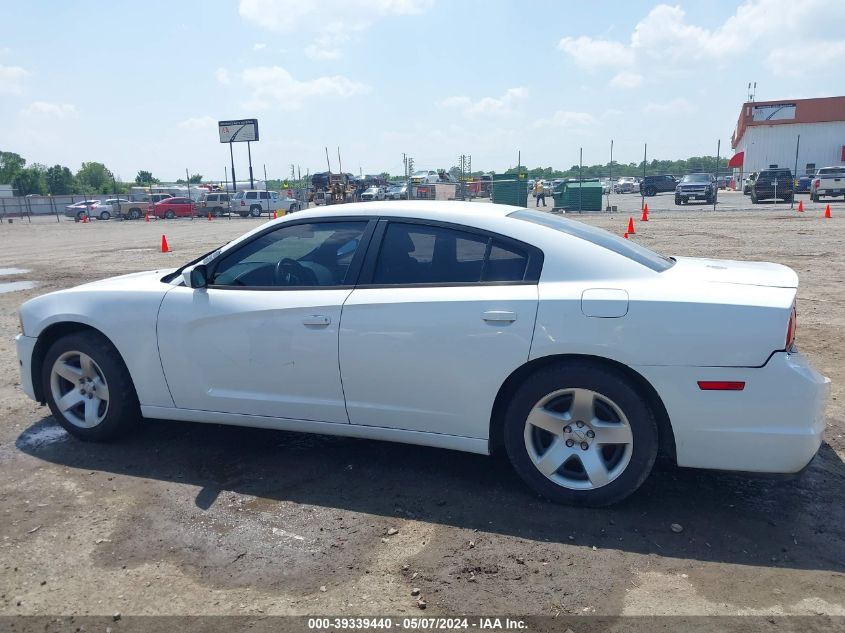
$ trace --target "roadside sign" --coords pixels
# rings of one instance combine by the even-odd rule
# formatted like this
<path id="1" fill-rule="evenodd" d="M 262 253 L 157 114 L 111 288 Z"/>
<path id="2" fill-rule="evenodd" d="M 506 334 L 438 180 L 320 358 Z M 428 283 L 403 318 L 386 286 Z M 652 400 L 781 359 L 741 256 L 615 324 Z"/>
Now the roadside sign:
<path id="1" fill-rule="evenodd" d="M 218 121 L 220 143 L 243 142 L 258 141 L 259 137 L 258 124 L 257 119 L 243 119 L 239 120 Z"/>

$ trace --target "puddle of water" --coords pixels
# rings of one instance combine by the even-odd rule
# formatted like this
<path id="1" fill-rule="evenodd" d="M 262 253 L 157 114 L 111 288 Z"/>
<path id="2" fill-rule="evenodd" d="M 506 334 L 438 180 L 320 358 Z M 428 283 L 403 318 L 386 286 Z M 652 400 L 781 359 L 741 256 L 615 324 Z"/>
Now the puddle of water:
<path id="1" fill-rule="evenodd" d="M 30 281 L 16 281 L 12 282 L 0 283 L 0 294 L 5 293 L 11 292 L 31 289 L 36 286 L 36 282 Z"/>
<path id="2" fill-rule="evenodd" d="M 62 427 L 57 424 L 38 424 L 28 429 L 20 435 L 16 443 L 19 448 L 39 448 L 57 442 L 67 441 L 71 437 Z"/>
<path id="3" fill-rule="evenodd" d="M 0 276 L 5 276 L 23 274 L 30 272 L 30 270 L 26 269 L 10 267 L 11 268 L 0 268 Z"/>

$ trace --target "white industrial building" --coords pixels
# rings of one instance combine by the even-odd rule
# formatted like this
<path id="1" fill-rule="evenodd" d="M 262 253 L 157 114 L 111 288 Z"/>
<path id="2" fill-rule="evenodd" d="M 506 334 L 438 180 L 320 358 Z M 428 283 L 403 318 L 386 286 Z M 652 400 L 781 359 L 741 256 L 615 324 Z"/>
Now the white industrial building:
<path id="1" fill-rule="evenodd" d="M 796 171 L 796 176 L 813 175 L 818 168 L 845 164 L 845 96 L 759 102 L 748 102 L 743 104 L 732 140 L 733 156 L 728 163 L 738 174 L 756 172 L 776 166 Z M 797 151 L 797 171 L 796 166 L 796 147 Z"/>

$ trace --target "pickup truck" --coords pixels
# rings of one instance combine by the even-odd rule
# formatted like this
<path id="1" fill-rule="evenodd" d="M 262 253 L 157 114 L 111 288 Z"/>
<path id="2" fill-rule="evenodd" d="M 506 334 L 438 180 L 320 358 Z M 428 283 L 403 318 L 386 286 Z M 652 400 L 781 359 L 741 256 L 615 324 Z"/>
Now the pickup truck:
<path id="1" fill-rule="evenodd" d="M 838 197 L 836 196 L 845 196 L 845 167 L 841 166 L 827 167 L 819 169 L 812 181 L 810 189 L 810 199 L 817 203 L 822 196 Z"/>
<path id="2" fill-rule="evenodd" d="M 138 200 L 112 199 L 105 201 L 111 205 L 113 216 L 126 220 L 136 220 L 144 217 L 146 213 L 151 212 L 154 204 L 162 200 L 174 197 L 170 194 L 166 193 L 155 193 Z"/>

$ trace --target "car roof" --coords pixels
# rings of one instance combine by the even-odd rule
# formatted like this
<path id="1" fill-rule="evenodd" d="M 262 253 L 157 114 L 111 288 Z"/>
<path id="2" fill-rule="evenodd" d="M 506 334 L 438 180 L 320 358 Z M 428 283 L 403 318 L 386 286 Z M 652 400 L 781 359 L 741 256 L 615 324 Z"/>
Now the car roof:
<path id="1" fill-rule="evenodd" d="M 460 223 L 464 219 L 491 217 L 503 217 L 523 207 L 486 203 L 456 201 L 401 201 L 368 203 L 360 203 L 332 206 L 331 216 L 391 216 Z M 326 210 L 302 210 L 295 214 L 283 217 L 281 221 L 286 219 L 317 218 L 326 218 Z"/>

